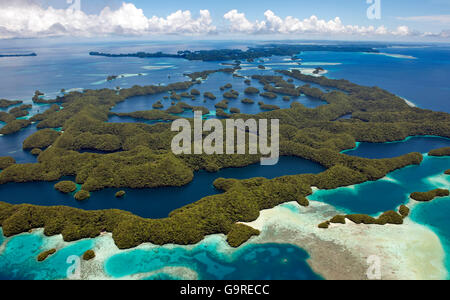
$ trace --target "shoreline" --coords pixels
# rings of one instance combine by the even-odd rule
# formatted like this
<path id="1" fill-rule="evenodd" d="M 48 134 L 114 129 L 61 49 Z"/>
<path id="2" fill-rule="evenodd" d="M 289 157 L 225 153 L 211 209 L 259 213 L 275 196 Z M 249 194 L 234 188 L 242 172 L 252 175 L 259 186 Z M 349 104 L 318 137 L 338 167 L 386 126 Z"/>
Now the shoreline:
<path id="1" fill-rule="evenodd" d="M 308 262 L 314 271 L 326 279 L 367 279 L 366 273 L 368 269 L 367 258 L 373 255 L 379 256 L 381 260 L 382 280 L 419 279 L 445 279 L 448 275 L 444 265 L 445 253 L 442 245 L 437 235 L 425 226 L 418 224 L 406 217 L 404 225 L 357 225 L 348 220 L 346 224 L 333 224 L 327 229 L 319 229 L 316 225 L 339 212 L 334 207 L 320 202 L 311 201 L 309 208 L 303 208 L 292 202 L 286 205 L 299 209 L 299 214 L 287 208 L 285 204 L 269 210 L 262 211 L 258 220 L 245 224 L 261 231 L 261 235 L 251 240 L 252 243 L 283 242 L 287 241 L 304 249 L 311 255 Z"/>
<path id="2" fill-rule="evenodd" d="M 112 256 L 137 250 L 151 250 L 161 248 L 182 248 L 190 250 L 200 247 L 214 247 L 217 254 L 233 261 L 235 255 L 248 246 L 273 243 L 294 245 L 306 251 L 310 257 L 306 261 L 315 273 L 327 280 L 367 280 L 366 273 L 368 269 L 367 258 L 376 254 L 381 261 L 382 280 L 432 280 L 449 278 L 445 266 L 445 253 L 438 236 L 426 226 L 414 222 L 408 217 L 403 225 L 357 225 L 348 220 L 345 224 L 333 224 L 327 229 L 319 229 L 316 225 L 333 216 L 343 212 L 330 205 L 310 200 L 310 207 L 302 207 L 295 202 L 284 203 L 274 208 L 261 211 L 258 220 L 245 224 L 261 231 L 260 235 L 251 239 L 238 248 L 232 248 L 226 245 L 226 236 L 219 234 L 208 236 L 197 244 L 188 246 L 172 245 L 159 246 L 147 243 L 131 249 L 121 250 L 117 248 L 109 232 L 91 240 L 96 256 L 92 261 L 81 261 L 81 279 L 98 280 L 117 280 L 142 279 L 160 275 L 167 275 L 176 279 L 197 280 L 199 276 L 195 269 L 188 266 L 168 266 L 148 272 L 133 274 L 117 278 L 108 274 L 105 269 L 105 263 Z M 64 242 L 61 235 L 45 238 L 42 248 L 56 248 L 61 250 L 78 242 Z M 10 238 L 6 238 L 0 248 L 3 252 Z M 43 229 L 37 229 L 32 232 L 43 236 Z"/>

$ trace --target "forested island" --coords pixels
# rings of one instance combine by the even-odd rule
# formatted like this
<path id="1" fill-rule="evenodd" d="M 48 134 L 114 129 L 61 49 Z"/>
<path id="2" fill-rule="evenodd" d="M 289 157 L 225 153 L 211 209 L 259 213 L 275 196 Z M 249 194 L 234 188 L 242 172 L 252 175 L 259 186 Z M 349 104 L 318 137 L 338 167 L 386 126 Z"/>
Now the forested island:
<path id="1" fill-rule="evenodd" d="M 320 99 L 327 104 L 312 109 L 293 102 L 290 108 L 267 111 L 253 115 L 237 113 L 228 114 L 218 107 L 216 113 L 223 118 L 246 119 L 280 119 L 280 155 L 296 156 L 318 163 L 327 169 L 323 173 L 286 176 L 274 179 L 256 178 L 243 180 L 219 178 L 213 184 L 221 193 L 200 199 L 192 199 L 193 203 L 173 211 L 166 219 L 145 219 L 125 211 L 115 210 L 87 211 L 70 207 L 46 207 L 24 204 L 16 205 L 0 202 L 0 224 L 6 237 L 42 227 L 46 236 L 61 234 L 66 242 L 95 237 L 102 232 L 111 232 L 116 245 L 122 249 L 132 248 L 146 242 L 161 245 L 171 243 L 184 245 L 197 243 L 207 235 L 219 233 L 226 234 L 231 245 L 236 247 L 258 232 L 235 224 L 241 222 L 250 222 L 257 219 L 261 210 L 272 208 L 282 203 L 296 201 L 301 205 L 308 206 L 307 196 L 312 193 L 312 187 L 330 189 L 381 179 L 394 170 L 423 162 L 422 153 L 412 153 L 393 158 L 381 159 L 369 159 L 341 154 L 343 150 L 354 148 L 356 142 L 385 142 L 402 140 L 409 136 L 424 135 L 450 136 L 450 115 L 408 106 L 404 100 L 380 88 L 362 86 L 347 81 L 304 75 L 297 71 L 279 71 L 277 76 L 254 76 L 250 79 L 263 83 L 265 92 L 277 95 L 296 95 L 303 94 Z M 18 164 L 10 157 L 0 157 L 0 184 L 15 182 L 58 181 L 72 175 L 81 188 L 74 197 L 81 202 L 92 193 L 107 188 L 148 188 L 185 185 L 193 180 L 195 171 L 204 170 L 215 172 L 223 168 L 247 166 L 260 161 L 260 155 L 173 155 L 170 143 L 176 133 L 171 131 L 171 121 L 179 117 L 169 112 L 194 108 L 180 101 L 182 95 L 198 95 L 196 75 L 192 80 L 161 86 L 136 86 L 121 90 L 110 89 L 75 91 L 48 101 L 55 104 L 46 111 L 31 118 L 39 130 L 24 141 L 24 148 L 41 150 L 37 163 Z M 134 117 L 166 121 L 151 125 L 142 123 L 108 123 L 108 117 L 116 104 L 134 96 L 164 94 L 178 95 L 173 100 L 174 105 L 167 112 L 157 109 L 126 114 Z M 326 92 L 308 85 L 296 86 L 284 77 L 297 79 L 325 87 L 333 87 L 338 90 Z M 399 220 L 397 213 L 388 212 L 374 223 L 395 222 Z M 73 190 L 74 184 L 65 182 L 56 186 L 64 192 Z M 350 220 L 365 222 L 366 216 L 345 216 Z M 337 120 L 341 115 L 352 114 L 352 119 Z M 80 150 L 108 151 L 110 153 L 87 153 Z M 58 133 L 49 128 L 62 128 L 64 132 Z M 214 99 L 207 92 L 202 96 Z M 35 101 L 43 101 L 37 96 Z"/>
<path id="2" fill-rule="evenodd" d="M 279 45 L 271 44 L 266 46 L 252 47 L 245 51 L 238 49 L 205 50 L 195 51 L 191 51 L 187 50 L 183 51 L 178 51 L 177 54 L 170 54 L 161 52 L 151 53 L 142 52 L 123 54 L 114 54 L 98 52 L 90 52 L 90 56 L 119 57 L 155 58 L 181 58 L 189 60 L 212 61 L 243 60 L 253 61 L 255 59 L 274 56 L 295 56 L 301 52 L 310 51 L 350 52 L 357 52 L 376 53 L 380 52 L 372 47 L 347 46 L 331 45 Z"/>
<path id="3" fill-rule="evenodd" d="M 0 57 L 34 57 L 38 55 L 35 53 L 31 53 L 29 54 L 0 54 Z"/>

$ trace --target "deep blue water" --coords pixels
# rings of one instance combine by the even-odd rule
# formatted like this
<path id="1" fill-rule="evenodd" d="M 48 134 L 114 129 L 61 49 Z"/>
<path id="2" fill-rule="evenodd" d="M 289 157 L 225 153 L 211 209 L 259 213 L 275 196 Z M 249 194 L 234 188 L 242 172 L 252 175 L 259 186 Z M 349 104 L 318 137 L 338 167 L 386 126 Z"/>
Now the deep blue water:
<path id="1" fill-rule="evenodd" d="M 326 66 L 325 69 L 329 70 L 328 77 L 339 79 L 344 78 L 356 83 L 369 86 L 378 86 L 411 101 L 420 107 L 439 111 L 450 112 L 450 89 L 448 81 L 450 74 L 450 47 L 440 47 L 414 48 L 395 48 L 379 49 L 381 53 L 400 54 L 415 57 L 415 59 L 398 58 L 374 54 L 352 53 L 308 52 L 300 54 L 304 61 L 313 62 L 334 62 L 343 64 L 334 66 Z"/>
<path id="2" fill-rule="evenodd" d="M 370 143 L 364 142 L 358 143 L 356 148 L 354 149 L 343 151 L 342 153 L 349 155 L 373 159 L 397 157 L 409 153 L 414 152 L 427 153 L 431 150 L 446 147 L 450 147 L 450 139 L 446 138 L 429 136 L 415 136 L 413 137 L 409 137 L 403 141 L 384 143 Z"/>
<path id="3" fill-rule="evenodd" d="M 93 192 L 91 198 L 81 202 L 75 200 L 72 195 L 66 195 L 59 192 L 54 189 L 55 182 L 23 183 L 13 183 L 0 185 L 0 199 L 5 202 L 17 204 L 25 203 L 48 206 L 63 205 L 89 210 L 108 209 L 112 208 L 126 210 L 143 217 L 152 218 L 166 218 L 170 212 L 176 209 L 199 200 L 206 196 L 216 194 L 220 192 L 213 187 L 214 180 L 221 177 L 226 178 L 246 179 L 256 177 L 272 178 L 303 173 L 319 173 L 325 170 L 323 166 L 304 159 L 293 157 L 280 157 L 279 163 L 274 166 L 262 166 L 258 163 L 242 168 L 228 168 L 215 173 L 209 173 L 205 171 L 196 172 L 193 181 L 189 184 L 182 187 L 167 187 L 151 189 L 124 189 L 127 193 L 125 197 L 119 199 L 115 197 L 115 193 L 121 189 L 105 189 L 97 192 Z"/>

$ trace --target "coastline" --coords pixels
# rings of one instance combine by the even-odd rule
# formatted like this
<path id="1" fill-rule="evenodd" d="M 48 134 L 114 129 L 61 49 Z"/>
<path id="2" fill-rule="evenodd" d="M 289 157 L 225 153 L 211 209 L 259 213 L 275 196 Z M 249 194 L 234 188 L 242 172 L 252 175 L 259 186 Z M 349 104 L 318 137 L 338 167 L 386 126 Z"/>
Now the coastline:
<path id="1" fill-rule="evenodd" d="M 253 243 L 260 243 L 275 242 L 280 243 L 288 241 L 306 250 L 310 255 L 309 263 L 314 271 L 327 279 L 367 279 L 366 273 L 369 266 L 366 261 L 369 256 L 376 255 L 381 258 L 382 279 L 386 280 L 413 279 L 411 280 L 443 279 L 447 278 L 447 272 L 444 266 L 445 253 L 437 235 L 426 227 L 418 224 L 407 218 L 403 225 L 386 225 L 382 226 L 370 225 L 357 225 L 347 220 L 347 224 L 332 224 L 329 229 L 319 229 L 316 225 L 339 212 L 334 207 L 318 202 L 311 201 L 308 208 L 299 207 L 296 203 L 285 204 L 269 210 L 262 211 L 258 220 L 245 224 L 262 231 L 260 236 L 252 240 Z M 299 210 L 299 214 L 286 207 L 286 204 Z"/>

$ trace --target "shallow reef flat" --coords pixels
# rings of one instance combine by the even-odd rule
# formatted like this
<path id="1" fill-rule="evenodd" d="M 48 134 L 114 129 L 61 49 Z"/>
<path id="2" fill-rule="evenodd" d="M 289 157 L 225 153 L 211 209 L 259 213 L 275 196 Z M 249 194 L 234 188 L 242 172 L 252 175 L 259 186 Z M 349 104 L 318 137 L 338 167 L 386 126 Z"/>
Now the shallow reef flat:
<path id="1" fill-rule="evenodd" d="M 369 267 L 367 260 L 370 256 L 377 255 L 381 260 L 381 276 L 383 280 L 408 279 L 414 280 L 437 279 L 444 279 L 448 276 L 444 264 L 445 253 L 437 235 L 427 228 L 414 222 L 407 218 L 403 225 L 386 225 L 382 226 L 370 225 L 357 225 L 348 220 L 346 224 L 332 224 L 329 229 L 320 229 L 316 226 L 325 219 L 342 212 L 337 211 L 334 207 L 320 202 L 311 201 L 309 207 L 301 207 L 295 202 L 281 205 L 271 209 L 262 211 L 259 218 L 255 221 L 245 224 L 261 231 L 261 235 L 251 240 L 252 243 L 282 243 L 288 241 L 306 250 L 310 255 L 309 263 L 314 271 L 327 279 L 367 279 L 367 271 Z"/>

